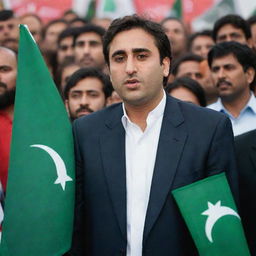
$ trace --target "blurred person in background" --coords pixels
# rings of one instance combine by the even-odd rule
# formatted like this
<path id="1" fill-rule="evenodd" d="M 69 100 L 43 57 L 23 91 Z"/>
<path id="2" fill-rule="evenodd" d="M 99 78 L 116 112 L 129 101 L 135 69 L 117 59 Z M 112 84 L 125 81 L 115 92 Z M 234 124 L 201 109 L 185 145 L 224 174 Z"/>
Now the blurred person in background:
<path id="1" fill-rule="evenodd" d="M 77 31 L 74 42 L 74 49 L 75 59 L 77 63 L 83 67 L 96 67 L 102 70 L 106 67 L 105 62 L 103 54 L 102 38 L 105 32 L 105 30 L 101 27 L 95 25 L 89 24 L 83 27 L 77 28 Z"/>
<path id="2" fill-rule="evenodd" d="M 28 27 L 35 40 L 37 44 L 40 44 L 42 39 L 42 35 L 43 23 L 40 17 L 37 15 L 33 13 L 28 13 L 24 15 L 23 15 L 19 18 L 21 24 L 26 24 Z"/>
<path id="3" fill-rule="evenodd" d="M 92 24 L 102 27 L 106 30 L 108 29 L 112 21 L 110 18 L 96 18 L 96 17 L 92 19 Z"/>
<path id="4" fill-rule="evenodd" d="M 218 97 L 218 92 L 213 80 L 212 76 L 211 71 L 208 65 L 208 61 L 206 60 L 204 60 L 199 64 L 200 70 L 203 76 L 201 81 L 201 85 L 204 90 L 206 99 L 207 105 L 209 105 L 217 101 Z"/>
<path id="5" fill-rule="evenodd" d="M 57 40 L 57 61 L 59 66 L 64 61 L 67 59 L 75 57 L 74 56 L 74 40 L 76 32 L 76 28 L 67 28 L 60 33 Z"/>
<path id="6" fill-rule="evenodd" d="M 64 92 L 64 88 L 68 80 L 72 74 L 76 71 L 82 67 L 77 63 L 75 62 L 74 58 L 68 58 L 70 59 L 66 59 L 63 63 L 59 65 L 54 79 L 55 83 L 61 94 L 62 96 Z"/>
<path id="7" fill-rule="evenodd" d="M 161 24 L 164 29 L 169 40 L 172 48 L 173 59 L 175 60 L 180 57 L 184 54 L 186 53 L 187 45 L 187 34 L 186 29 L 184 25 L 179 19 L 171 17 L 167 17 L 161 21 Z"/>
<path id="8" fill-rule="evenodd" d="M 64 20 L 68 22 L 68 23 L 72 20 L 76 18 L 78 18 L 78 16 L 75 11 L 74 11 L 70 9 L 68 10 L 67 10 L 63 13 L 62 18 Z"/>
<path id="9" fill-rule="evenodd" d="M 207 59 L 207 56 L 209 51 L 215 43 L 212 37 L 212 32 L 209 30 L 205 30 L 203 31 L 194 33 L 191 35 L 190 36 L 188 40 L 188 51 L 192 53 L 200 56 L 205 59 Z"/>
<path id="10" fill-rule="evenodd" d="M 252 43 L 250 26 L 249 25 L 246 20 L 244 20 L 241 16 L 233 14 L 229 14 L 229 15 L 224 16 L 219 19 L 215 22 L 212 35 L 215 42 L 217 43 L 224 42 L 233 41 L 240 42 L 238 43 L 249 45 L 247 46 L 252 47 Z"/>
<path id="11" fill-rule="evenodd" d="M 68 23 L 64 20 L 60 19 L 55 19 L 46 24 L 46 25 L 43 30 L 42 37 L 42 48 L 46 50 L 56 51 L 57 49 L 57 40 L 60 33 L 68 27 Z"/>
<path id="12" fill-rule="evenodd" d="M 79 18 L 76 18 L 70 21 L 69 23 L 69 27 L 82 27 L 88 24 L 89 23 L 88 20 L 81 18 L 77 17 Z"/>
<path id="13" fill-rule="evenodd" d="M 256 15 L 253 16 L 248 19 L 248 23 L 250 27 L 252 38 L 252 45 L 255 52 L 256 50 Z"/>
<path id="14" fill-rule="evenodd" d="M 14 14 L 12 10 L 0 10 L 0 46 L 4 46 L 12 49 L 15 51 L 19 50 L 18 49 L 19 32 L 18 28 L 19 20 Z"/>
<path id="15" fill-rule="evenodd" d="M 174 80 L 173 83 L 168 84 L 165 89 L 167 93 L 175 98 L 179 99 L 183 101 L 195 104 L 199 106 L 205 107 L 206 105 L 206 101 L 204 91 L 200 84 L 197 81 L 192 79 L 188 77 L 182 77 Z"/>
<path id="16" fill-rule="evenodd" d="M 197 81 L 201 84 L 202 83 L 203 75 L 200 69 L 200 64 L 203 60 L 203 58 L 201 56 L 189 53 L 188 53 L 177 59 L 175 60 L 171 69 L 171 73 L 174 77 L 175 79 L 181 77 L 188 77 Z"/>
<path id="17" fill-rule="evenodd" d="M 2 184 L 4 192 L 6 190 L 7 176 L 10 151 L 11 135 L 12 129 L 12 125 L 14 109 L 14 104 L 16 83 L 17 69 L 17 58 L 16 53 L 12 50 L 4 47 L 0 47 L 0 180 Z"/>

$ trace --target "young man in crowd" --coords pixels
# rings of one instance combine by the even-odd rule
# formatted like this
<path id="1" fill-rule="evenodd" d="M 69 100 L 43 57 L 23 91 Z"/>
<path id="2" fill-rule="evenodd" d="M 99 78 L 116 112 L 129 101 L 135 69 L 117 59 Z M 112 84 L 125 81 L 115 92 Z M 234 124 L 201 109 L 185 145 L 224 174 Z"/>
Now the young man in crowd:
<path id="1" fill-rule="evenodd" d="M 76 71 L 69 79 L 64 89 L 64 95 L 66 108 L 71 120 L 73 121 L 77 118 L 94 112 L 103 109 L 106 105 L 108 97 L 111 95 L 113 89 L 110 81 L 108 76 L 102 72 L 98 69 L 94 68 L 83 68 Z"/>

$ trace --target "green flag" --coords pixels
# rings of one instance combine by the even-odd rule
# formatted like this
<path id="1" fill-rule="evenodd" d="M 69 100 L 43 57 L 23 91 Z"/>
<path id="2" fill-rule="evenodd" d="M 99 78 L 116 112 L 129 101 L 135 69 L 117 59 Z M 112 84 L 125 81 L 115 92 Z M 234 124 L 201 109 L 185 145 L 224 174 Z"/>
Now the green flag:
<path id="1" fill-rule="evenodd" d="M 175 2 L 174 2 L 170 12 L 170 15 L 168 16 L 174 17 L 180 19 L 182 19 L 183 15 L 182 0 L 175 0 Z"/>
<path id="2" fill-rule="evenodd" d="M 65 108 L 37 46 L 26 26 L 20 24 L 20 35 L 18 59 L 18 73 L 16 87 L 16 92 L 11 150 L 7 188 L 7 195 L 5 205 L 1 248 L 8 248 L 8 255 L 2 252 L 1 256 L 60 256 L 70 248 L 73 222 L 74 196 L 74 164 L 73 141 L 71 127 Z"/>
<path id="3" fill-rule="evenodd" d="M 201 15 L 194 19 L 192 23 L 192 27 L 194 31 L 197 31 L 205 29 L 212 29 L 215 22 L 216 21 L 220 18 L 228 14 L 235 14 L 236 12 L 235 0 L 221 0 L 219 1 L 218 1 Z"/>
<path id="4" fill-rule="evenodd" d="M 95 16 L 96 8 L 96 4 L 95 0 L 90 0 L 89 4 L 88 5 L 86 13 L 85 18 L 89 20 L 93 19 Z"/>
<path id="5" fill-rule="evenodd" d="M 115 12 L 117 8 L 116 5 L 115 0 L 105 0 L 104 3 L 104 7 L 103 7 L 105 12 Z"/>
<path id="6" fill-rule="evenodd" d="M 212 176 L 194 183 L 177 189 L 172 192 L 184 219 L 189 229 L 200 255 L 205 256 L 217 256 L 221 255 L 230 256 L 250 256 L 244 234 L 240 218 L 238 214 L 226 177 L 224 173 L 221 174 Z"/>

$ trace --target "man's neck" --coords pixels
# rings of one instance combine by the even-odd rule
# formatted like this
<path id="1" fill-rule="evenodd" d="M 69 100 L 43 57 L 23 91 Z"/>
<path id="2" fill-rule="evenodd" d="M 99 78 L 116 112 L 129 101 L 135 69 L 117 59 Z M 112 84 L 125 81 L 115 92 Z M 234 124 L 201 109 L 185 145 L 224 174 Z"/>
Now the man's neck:
<path id="1" fill-rule="evenodd" d="M 235 118 L 237 118 L 240 114 L 241 110 L 242 111 L 249 101 L 251 96 L 251 92 L 249 90 L 249 92 L 242 95 L 238 98 L 230 102 L 228 101 L 222 101 L 223 106 L 224 106 L 231 115 Z"/>
<path id="2" fill-rule="evenodd" d="M 157 107 L 158 103 L 159 104 L 163 97 L 163 90 L 162 92 L 159 96 L 156 101 L 150 103 L 146 103 L 142 105 L 131 105 L 127 103 L 124 103 L 126 111 L 127 114 L 130 120 L 141 128 L 142 131 L 146 131 L 145 130 L 147 126 L 147 119 L 148 115 L 153 109 Z"/>

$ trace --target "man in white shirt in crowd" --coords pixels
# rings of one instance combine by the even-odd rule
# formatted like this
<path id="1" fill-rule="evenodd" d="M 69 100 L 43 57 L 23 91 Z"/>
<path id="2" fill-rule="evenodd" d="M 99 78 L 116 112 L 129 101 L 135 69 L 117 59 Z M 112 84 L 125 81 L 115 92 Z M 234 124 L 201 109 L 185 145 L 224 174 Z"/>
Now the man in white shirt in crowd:
<path id="1" fill-rule="evenodd" d="M 256 65 L 256 58 L 254 52 L 246 45 L 235 42 L 224 42 L 214 46 L 208 56 L 208 61 L 215 85 L 218 91 L 219 99 L 214 103 L 208 106 L 210 108 L 224 113 L 228 115 L 232 123 L 234 135 L 236 136 L 254 129 L 256 129 L 256 99 L 250 88 L 250 85 L 254 84 Z"/>

